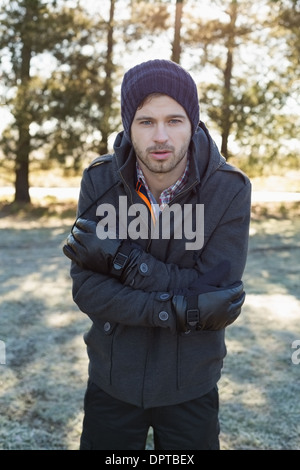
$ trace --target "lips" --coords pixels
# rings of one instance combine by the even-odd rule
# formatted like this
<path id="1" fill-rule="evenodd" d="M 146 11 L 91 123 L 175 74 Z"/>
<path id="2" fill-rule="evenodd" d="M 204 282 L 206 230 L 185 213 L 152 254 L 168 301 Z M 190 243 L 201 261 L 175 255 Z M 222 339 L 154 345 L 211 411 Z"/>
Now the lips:
<path id="1" fill-rule="evenodd" d="M 150 156 L 154 159 L 158 160 L 162 160 L 166 159 L 171 155 L 172 151 L 168 149 L 162 149 L 164 150 L 159 150 L 150 152 Z"/>

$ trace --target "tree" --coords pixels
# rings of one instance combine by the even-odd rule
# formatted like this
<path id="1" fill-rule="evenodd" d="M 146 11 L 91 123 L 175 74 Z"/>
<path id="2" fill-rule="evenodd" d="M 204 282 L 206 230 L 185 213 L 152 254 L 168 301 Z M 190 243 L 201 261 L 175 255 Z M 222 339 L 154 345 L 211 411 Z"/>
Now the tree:
<path id="1" fill-rule="evenodd" d="M 113 62 L 114 34 L 114 20 L 115 0 L 110 0 L 109 20 L 104 20 L 102 16 L 96 15 L 91 18 L 84 17 L 84 10 L 81 11 L 81 20 L 77 19 L 77 23 L 84 21 L 77 33 L 78 38 L 71 41 L 68 47 L 58 47 L 52 51 L 53 56 L 57 59 L 59 66 L 52 74 L 46 85 L 52 99 L 49 105 L 50 112 L 49 117 L 55 130 L 51 135 L 53 142 L 51 149 L 50 156 L 64 162 L 66 157 L 72 155 L 75 169 L 79 169 L 83 161 L 83 155 L 107 153 L 109 136 L 118 126 L 114 104 L 114 88 L 116 67 Z"/>
<path id="2" fill-rule="evenodd" d="M 7 127 L 0 138 L 1 148 L 6 157 L 15 163 L 15 200 L 29 202 L 29 168 L 31 160 L 43 154 L 44 162 L 52 160 L 79 170 L 86 155 L 90 159 L 96 154 L 107 152 L 109 136 L 120 128 L 119 86 L 124 70 L 131 62 L 136 53 L 147 59 L 154 43 L 168 45 L 164 52 L 177 63 L 186 62 L 191 71 L 195 67 L 199 80 L 204 77 L 200 89 L 201 108 L 216 125 L 221 136 L 221 151 L 228 158 L 234 158 L 231 142 L 238 145 L 252 164 L 263 166 L 280 160 L 286 142 L 297 137 L 297 116 L 299 61 L 299 0 L 262 0 L 258 3 L 245 0 L 202 0 L 200 9 L 197 0 L 156 1 L 130 0 L 119 2 L 125 9 L 118 9 L 117 0 L 104 2 L 110 9 L 101 9 L 92 16 L 82 6 L 85 0 L 73 0 L 74 3 L 61 0 L 0 0 L 0 44 L 1 56 L 0 71 L 2 75 L 0 101 L 9 109 L 14 120 Z M 213 5 L 216 9 L 214 16 L 207 16 L 205 7 Z M 290 161 L 298 156 L 290 150 Z M 173 11 L 176 4 L 175 23 Z M 109 14 L 103 17 L 100 12 Z"/>
<path id="3" fill-rule="evenodd" d="M 234 83 L 237 84 L 233 74 L 235 62 L 235 54 L 242 41 L 249 37 L 251 30 L 251 26 L 247 23 L 242 23 L 239 16 L 240 10 L 240 3 L 236 0 L 229 0 L 226 4 L 222 2 L 222 8 L 228 21 L 217 19 L 196 19 L 188 30 L 186 38 L 188 44 L 196 44 L 202 48 L 202 54 L 200 54 L 200 62 L 205 66 L 209 65 L 217 69 L 219 78 L 219 85 L 214 81 L 206 85 L 203 90 L 203 100 L 208 103 L 211 102 L 212 106 L 207 105 L 207 113 L 218 126 L 221 134 L 221 151 L 227 160 L 231 156 L 228 147 L 228 141 L 236 117 L 234 111 L 234 92 Z"/>
<path id="4" fill-rule="evenodd" d="M 186 34 L 182 38 L 186 49 L 194 48 L 193 58 L 199 58 L 194 67 L 199 71 L 201 64 L 203 81 L 200 88 L 201 92 L 202 109 L 217 127 L 221 137 L 221 151 L 227 159 L 235 159 L 235 153 L 240 155 L 238 163 L 250 174 L 259 170 L 263 172 L 265 168 L 270 169 L 271 164 L 276 165 L 281 161 L 287 162 L 286 156 L 290 151 L 285 143 L 294 135 L 292 125 L 295 118 L 289 115 L 287 105 L 295 90 L 295 84 L 291 84 L 291 77 L 295 77 L 295 61 L 292 75 L 288 65 L 287 57 L 292 54 L 287 44 L 297 44 L 295 23 L 287 34 L 282 26 L 285 17 L 282 4 L 291 5 L 299 4 L 299 0 L 265 0 L 259 4 L 245 0 L 213 0 L 217 13 L 208 17 L 195 18 L 194 12 L 184 18 Z M 293 57 L 300 57 L 297 53 Z"/>
<path id="5" fill-rule="evenodd" d="M 72 11 L 64 9 L 59 18 L 56 9 L 57 1 L 46 2 L 39 0 L 25 0 L 17 1 L 13 0 L 4 4 L 2 15 L 0 47 L 10 62 L 11 66 L 4 74 L 5 87 L 15 90 L 14 96 L 8 98 L 6 102 L 15 120 L 9 132 L 4 133 L 4 145 L 10 154 L 15 153 L 15 201 L 22 202 L 30 202 L 29 187 L 29 158 L 32 147 L 32 138 L 30 128 L 33 122 L 42 119 L 44 107 L 44 96 L 36 86 L 42 86 L 41 82 L 35 74 L 32 63 L 37 56 L 50 50 L 58 44 L 68 40 L 72 37 L 74 15 Z M 15 139 L 16 145 L 12 146 Z"/>
<path id="6" fill-rule="evenodd" d="M 300 30 L 299 26 L 300 22 L 300 0 L 272 0 L 279 5 L 278 16 L 278 25 L 285 31 L 285 35 L 289 49 L 289 57 L 291 61 L 297 68 L 299 71 L 300 61 Z"/>
<path id="7" fill-rule="evenodd" d="M 31 80 L 30 65 L 33 55 L 40 50 L 41 42 L 37 40 L 42 36 L 41 23 L 37 22 L 37 18 L 43 17 L 45 13 L 45 7 L 37 0 L 25 0 L 18 3 L 14 1 L 6 3 L 5 8 L 7 16 L 2 23 L 1 30 L 1 49 L 5 49 L 8 55 L 10 55 L 12 67 L 10 73 L 6 78 L 7 86 L 16 87 L 15 105 L 14 107 L 15 126 L 17 131 L 16 156 L 16 161 L 15 170 L 16 174 L 15 187 L 15 201 L 30 202 L 28 177 L 29 171 L 30 133 L 29 129 L 32 117 L 29 105 L 30 101 L 30 84 Z"/>
<path id="8" fill-rule="evenodd" d="M 3 71 L 5 85 L 10 92 L 5 102 L 14 118 L 14 122 L 4 131 L 1 143 L 4 153 L 15 161 L 15 202 L 30 202 L 29 187 L 29 163 L 35 149 L 43 150 L 46 158 L 54 158 L 63 163 L 68 156 L 72 156 L 75 168 L 82 162 L 82 156 L 91 152 L 95 154 L 107 151 L 107 141 L 113 125 L 110 120 L 114 115 L 112 106 L 113 92 L 112 88 L 114 67 L 112 61 L 114 0 L 111 0 L 111 10 L 108 24 L 98 14 L 91 18 L 78 4 L 71 8 L 64 7 L 64 2 L 35 0 L 18 1 L 5 2 L 2 17 L 0 48 L 12 66 Z M 47 60 L 47 71 L 43 70 L 39 65 L 43 60 Z"/>

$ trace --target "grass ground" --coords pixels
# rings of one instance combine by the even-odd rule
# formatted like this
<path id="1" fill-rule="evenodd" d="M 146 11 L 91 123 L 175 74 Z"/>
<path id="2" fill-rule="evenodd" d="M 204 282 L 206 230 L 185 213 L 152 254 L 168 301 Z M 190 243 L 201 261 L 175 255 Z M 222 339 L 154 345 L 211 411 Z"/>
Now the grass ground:
<path id="1" fill-rule="evenodd" d="M 3 201 L 0 205 L 0 339 L 5 347 L 5 364 L 0 364 L 0 450 L 77 450 L 81 430 L 83 397 L 87 378 L 87 358 L 82 336 L 91 323 L 75 306 L 71 297 L 71 282 L 69 276 L 69 262 L 62 254 L 62 246 L 75 216 L 75 201 L 61 202 L 47 200 L 37 202 L 30 211 L 14 210 Z M 300 295 L 299 291 L 300 217 L 299 204 L 281 204 L 257 204 L 253 208 L 249 254 L 244 279 L 247 295 L 242 314 L 236 322 L 227 329 L 227 346 L 228 352 L 219 386 L 220 394 L 221 450 L 300 450 L 300 365 L 292 362 L 292 342 L 300 339 Z M 152 448 L 150 435 L 147 447 Z"/>

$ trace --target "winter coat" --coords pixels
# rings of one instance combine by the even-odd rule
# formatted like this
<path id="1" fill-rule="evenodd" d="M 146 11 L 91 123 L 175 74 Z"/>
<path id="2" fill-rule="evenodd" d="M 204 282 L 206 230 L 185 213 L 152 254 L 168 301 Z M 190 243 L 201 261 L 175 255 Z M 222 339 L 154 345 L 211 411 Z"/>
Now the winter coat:
<path id="1" fill-rule="evenodd" d="M 89 378 L 107 393 L 123 401 L 146 408 L 176 404 L 202 396 L 212 389 L 220 378 L 226 350 L 224 330 L 214 331 L 195 331 L 177 334 L 168 329 L 168 318 L 174 315 L 170 298 L 176 289 L 187 288 L 197 279 L 200 273 L 206 273 L 223 260 L 230 261 L 230 269 L 221 281 L 219 285 L 229 285 L 242 278 L 246 261 L 249 230 L 251 185 L 247 176 L 238 169 L 228 164 L 220 154 L 204 124 L 201 123 L 191 142 L 189 179 L 183 190 L 172 200 L 170 207 L 176 203 L 181 205 L 190 204 L 193 209 L 200 204 L 204 205 L 203 247 L 195 249 L 187 249 L 185 234 L 180 238 L 169 237 L 149 238 L 134 240 L 144 249 L 140 261 L 124 284 L 114 277 L 86 270 L 72 263 L 73 297 L 80 310 L 90 317 L 93 324 L 84 337 L 89 358 Z M 97 221 L 96 210 L 100 204 L 111 204 L 118 209 L 121 195 L 128 203 L 128 207 L 144 203 L 135 190 L 136 180 L 135 156 L 132 146 L 122 132 L 117 136 L 114 146 L 114 154 L 98 158 L 83 172 L 77 215 Z M 151 220 L 150 216 L 143 222 L 149 226 Z M 133 216 L 128 216 L 128 223 L 132 220 Z"/>

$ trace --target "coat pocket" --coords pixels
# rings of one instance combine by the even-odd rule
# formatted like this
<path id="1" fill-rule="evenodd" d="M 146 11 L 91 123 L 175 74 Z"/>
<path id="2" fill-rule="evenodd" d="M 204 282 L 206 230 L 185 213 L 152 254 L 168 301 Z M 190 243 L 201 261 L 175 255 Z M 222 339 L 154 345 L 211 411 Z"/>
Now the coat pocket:
<path id="1" fill-rule="evenodd" d="M 90 329 L 84 336 L 84 340 L 87 346 L 87 351 L 90 363 L 89 365 L 90 377 L 94 378 L 98 384 L 101 383 L 108 385 L 112 384 L 111 383 L 112 358 L 113 350 L 113 342 L 114 336 L 118 323 L 113 323 L 104 321 L 104 322 L 92 325 Z"/>

